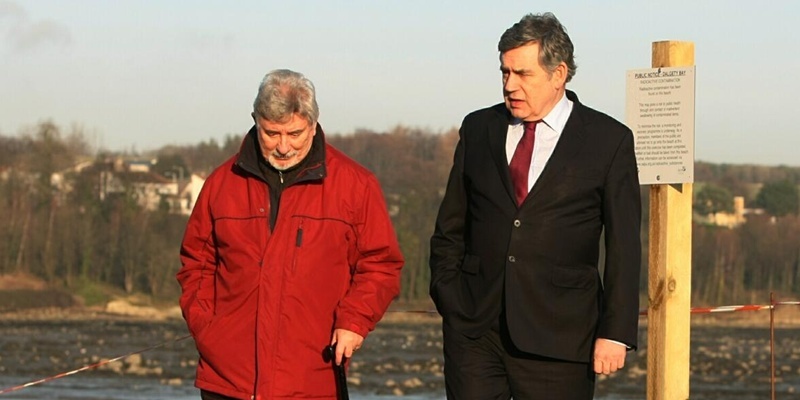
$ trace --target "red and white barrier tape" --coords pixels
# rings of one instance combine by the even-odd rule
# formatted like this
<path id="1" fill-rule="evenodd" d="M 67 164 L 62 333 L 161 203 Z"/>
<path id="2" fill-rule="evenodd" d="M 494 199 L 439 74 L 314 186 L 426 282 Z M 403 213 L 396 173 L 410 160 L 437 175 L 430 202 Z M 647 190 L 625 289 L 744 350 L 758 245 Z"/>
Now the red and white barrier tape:
<path id="1" fill-rule="evenodd" d="M 191 335 L 185 335 L 170 341 L 163 342 L 152 346 L 107 360 L 105 360 L 70 371 L 62 373 L 20 385 L 0 390 L 0 395 L 12 392 L 68 376 L 84 371 L 96 368 L 128 357 L 133 355 L 138 354 L 164 346 L 172 343 L 176 343 L 191 337 Z"/>
<path id="2" fill-rule="evenodd" d="M 100 367 L 106 364 L 118 361 L 133 355 L 138 354 L 184 340 L 190 338 L 192 335 L 185 335 L 172 340 L 160 343 L 147 348 L 89 365 L 70 371 L 59 374 L 5 389 L 0 389 L 0 395 L 12 392 L 75 374 L 84 371 Z M 743 305 L 708 307 L 695 307 L 691 308 L 691 313 L 706 313 L 727 312 L 750 311 L 759 311 L 773 308 L 779 305 L 800 305 L 800 301 L 785 301 L 781 302 L 776 302 L 771 305 Z M 436 310 L 390 310 L 389 313 L 410 313 L 437 314 Z M 647 309 L 640 311 L 639 316 L 647 316 Z"/>
<path id="3" fill-rule="evenodd" d="M 753 311 L 767 310 L 780 305 L 800 305 L 800 301 L 784 301 L 782 302 L 776 302 L 772 305 L 736 305 L 712 307 L 692 307 L 689 313 L 696 314 L 726 312 Z M 436 315 L 438 311 L 434 310 L 391 310 L 387 313 L 418 313 Z M 648 313 L 647 309 L 644 309 L 639 312 L 639 316 L 646 316 Z"/>
<path id="4" fill-rule="evenodd" d="M 771 305 L 734 305 L 728 306 L 706 307 L 692 307 L 689 311 L 693 314 L 715 313 L 722 312 L 758 311 L 770 309 L 780 305 L 800 305 L 800 301 L 784 301 L 780 302 L 776 302 Z M 640 311 L 639 316 L 646 316 L 649 312 L 645 309 Z"/>

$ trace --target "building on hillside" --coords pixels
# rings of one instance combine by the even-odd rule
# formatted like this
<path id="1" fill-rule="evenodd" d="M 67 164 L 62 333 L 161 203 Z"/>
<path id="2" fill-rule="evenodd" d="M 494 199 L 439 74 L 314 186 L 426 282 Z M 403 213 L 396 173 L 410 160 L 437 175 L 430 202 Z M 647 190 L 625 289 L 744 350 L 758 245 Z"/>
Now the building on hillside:
<path id="1" fill-rule="evenodd" d="M 126 162 L 126 170 L 130 172 L 135 172 L 148 173 L 151 171 L 151 167 L 154 163 L 154 161 L 140 160 L 130 160 Z"/>
<path id="2" fill-rule="evenodd" d="M 696 216 L 696 220 L 702 223 L 724 227 L 731 229 L 736 227 L 746 222 L 748 215 L 759 215 L 764 213 L 763 209 L 756 208 L 752 209 L 745 208 L 745 200 L 743 196 L 734 196 L 734 209 L 732 213 L 724 212 L 711 213 L 705 216 Z"/>
<path id="3" fill-rule="evenodd" d="M 113 196 L 130 195 L 141 207 L 150 211 L 155 211 L 162 207 L 168 206 L 172 210 L 171 199 L 177 198 L 179 184 L 160 175 L 150 172 L 121 172 L 101 171 L 99 175 L 99 198 L 103 201 Z"/>
<path id="4" fill-rule="evenodd" d="M 183 167 L 176 173 L 170 173 L 167 177 L 157 173 L 150 168 L 157 163 L 153 160 L 127 160 L 120 157 L 116 157 L 98 161 L 94 161 L 87 165 L 81 164 L 65 172 L 82 175 L 84 179 L 89 179 L 94 182 L 98 199 L 102 201 L 121 196 L 129 196 L 141 207 L 150 211 L 167 210 L 171 213 L 189 215 L 200 191 L 204 182 L 204 178 L 194 174 L 184 180 Z M 71 188 L 71 181 L 67 174 L 59 173 L 53 176 L 51 180 L 54 186 L 61 192 L 69 192 Z"/>
<path id="5" fill-rule="evenodd" d="M 718 226 L 723 226 L 729 228 L 733 228 L 744 223 L 745 221 L 744 210 L 744 197 L 740 196 L 734 196 L 734 209 L 732 213 L 724 212 L 719 212 L 707 215 L 708 223 Z"/>
<path id="6" fill-rule="evenodd" d="M 193 173 L 185 179 L 183 167 L 177 167 L 175 173 L 168 173 L 167 177 L 152 171 L 150 165 L 155 165 L 155 161 L 131 161 L 116 157 L 100 160 L 84 160 L 71 167 L 50 174 L 49 184 L 54 191 L 54 200 L 57 204 L 65 201 L 68 195 L 80 187 L 87 188 L 102 202 L 115 198 L 131 198 L 142 208 L 150 211 L 165 210 L 175 214 L 190 215 L 205 181 L 204 177 Z M 13 179 L 34 190 L 39 180 L 39 174 L 15 170 L 8 166 L 0 166 L 0 183 Z"/>
<path id="7" fill-rule="evenodd" d="M 199 195 L 200 191 L 204 185 L 205 179 L 197 174 L 191 174 L 189 179 L 181 189 L 180 194 L 178 197 L 178 213 L 185 215 L 190 215 Z"/>
<path id="8" fill-rule="evenodd" d="M 150 211 L 156 211 L 166 206 L 171 213 L 185 215 L 190 215 L 205 181 L 203 177 L 192 173 L 188 179 L 180 180 L 175 177 L 167 178 L 155 173 L 132 172 L 114 173 L 105 171 L 100 173 L 100 199 L 104 200 L 109 196 L 127 194 L 132 195 L 140 206 Z"/>
<path id="9" fill-rule="evenodd" d="M 61 171 L 55 172 L 51 174 L 50 181 L 51 185 L 57 190 L 57 192 L 63 195 L 73 191 L 73 181 L 68 177 L 72 174 L 80 174 L 94 165 L 94 161 L 90 160 L 85 160 Z"/>

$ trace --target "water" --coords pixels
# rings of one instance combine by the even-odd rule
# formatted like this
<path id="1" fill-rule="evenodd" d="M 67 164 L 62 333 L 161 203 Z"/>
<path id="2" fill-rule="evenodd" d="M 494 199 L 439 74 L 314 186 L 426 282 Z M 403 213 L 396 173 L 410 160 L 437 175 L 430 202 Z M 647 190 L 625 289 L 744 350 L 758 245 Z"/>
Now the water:
<path id="1" fill-rule="evenodd" d="M 166 345 L 96 368 L 0 396 L 0 400 L 45 399 L 120 400 L 160 399 L 179 400 L 199 399 L 199 391 L 192 386 L 197 354 L 191 339 L 177 340 L 188 333 L 181 321 L 158 322 L 117 320 L 106 318 L 84 320 L 46 321 L 0 321 L 0 390 L 97 363 L 162 343 Z M 438 319 L 429 318 L 413 322 L 382 322 L 353 361 L 348 375 L 351 398 L 355 400 L 383 400 L 399 398 L 414 400 L 444 400 L 440 331 Z M 736 327 L 692 326 L 691 393 L 693 400 L 717 400 L 735 398 L 745 400 L 768 399 L 770 394 L 769 375 L 769 332 L 766 326 L 750 328 Z M 610 377 L 597 379 L 596 398 L 602 400 L 630 400 L 646 398 L 646 330 L 640 330 L 641 350 L 629 355 L 625 369 Z M 776 332 L 777 391 L 779 399 L 800 397 L 800 328 L 778 328 Z"/>

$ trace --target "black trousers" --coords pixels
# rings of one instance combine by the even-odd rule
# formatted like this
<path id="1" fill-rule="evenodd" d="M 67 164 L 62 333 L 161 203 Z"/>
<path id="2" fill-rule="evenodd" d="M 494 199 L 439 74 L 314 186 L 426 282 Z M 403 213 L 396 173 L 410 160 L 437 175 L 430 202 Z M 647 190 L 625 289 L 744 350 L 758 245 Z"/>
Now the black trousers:
<path id="1" fill-rule="evenodd" d="M 513 397 L 514 400 L 592 400 L 594 392 L 595 374 L 590 364 L 563 361 L 523 352 L 516 348 L 511 341 L 504 323 L 477 339 L 468 338 L 447 325 L 443 322 L 444 350 L 444 370 L 447 399 L 458 400 L 507 400 Z"/>
<path id="2" fill-rule="evenodd" d="M 204 390 L 201 390 L 201 399 L 204 400 L 238 400 L 236 399 L 231 397 L 225 396 L 212 392 Z"/>

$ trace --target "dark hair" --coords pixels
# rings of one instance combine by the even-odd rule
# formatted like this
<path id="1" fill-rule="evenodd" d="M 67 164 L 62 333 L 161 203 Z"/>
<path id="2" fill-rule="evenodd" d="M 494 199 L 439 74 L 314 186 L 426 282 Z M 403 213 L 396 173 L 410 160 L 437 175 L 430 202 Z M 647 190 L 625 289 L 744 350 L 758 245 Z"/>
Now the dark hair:
<path id="1" fill-rule="evenodd" d="M 530 14 L 526 15 L 503 33 L 498 44 L 498 49 L 501 54 L 513 49 L 532 43 L 539 43 L 539 62 L 546 70 L 552 73 L 561 62 L 565 63 L 568 68 L 566 82 L 569 82 L 576 72 L 577 67 L 575 63 L 573 54 L 574 48 L 565 28 L 553 14 L 548 12 L 541 14 Z"/>

